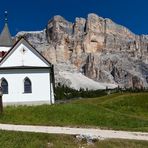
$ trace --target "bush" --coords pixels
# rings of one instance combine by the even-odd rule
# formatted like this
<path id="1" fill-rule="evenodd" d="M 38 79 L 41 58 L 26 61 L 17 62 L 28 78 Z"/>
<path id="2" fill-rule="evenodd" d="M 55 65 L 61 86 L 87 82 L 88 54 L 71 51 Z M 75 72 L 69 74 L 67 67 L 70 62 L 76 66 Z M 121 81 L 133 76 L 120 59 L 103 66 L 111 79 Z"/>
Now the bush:
<path id="1" fill-rule="evenodd" d="M 108 89 L 108 88 L 107 86 L 105 90 L 89 90 L 87 89 L 85 90 L 81 88 L 78 90 L 73 89 L 63 85 L 60 85 L 60 82 L 57 87 L 55 89 L 55 96 L 56 100 L 66 100 L 76 98 L 91 98 L 98 97 L 111 94 L 114 93 L 122 93 L 126 92 L 133 93 L 144 92 L 148 92 L 148 89 L 140 88 L 142 89 L 132 88 L 121 88 L 118 86 L 117 88 L 113 89 Z"/>
<path id="2" fill-rule="evenodd" d="M 107 95 L 107 91 L 105 90 L 89 90 L 87 89 L 85 90 L 81 88 L 78 90 L 73 89 L 63 85 L 58 84 L 58 85 L 55 89 L 55 98 L 58 100 L 62 100 L 62 99 L 66 100 L 69 99 L 82 97 L 83 98 L 90 98 L 102 96 Z"/>

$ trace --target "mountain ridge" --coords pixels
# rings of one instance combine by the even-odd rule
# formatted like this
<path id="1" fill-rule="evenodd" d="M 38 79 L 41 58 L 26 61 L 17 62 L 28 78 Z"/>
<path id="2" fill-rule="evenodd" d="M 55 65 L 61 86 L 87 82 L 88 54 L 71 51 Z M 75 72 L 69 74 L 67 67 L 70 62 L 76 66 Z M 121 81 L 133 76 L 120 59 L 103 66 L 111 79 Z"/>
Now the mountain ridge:
<path id="1" fill-rule="evenodd" d="M 139 35 L 141 36 L 135 34 L 125 27 L 115 23 L 111 20 L 106 18 L 105 19 L 96 15 L 97 14 L 88 14 L 87 19 L 83 18 L 76 18 L 74 23 L 69 22 L 59 15 L 54 17 L 48 22 L 47 26 L 43 31 L 39 32 L 21 32 L 16 35 L 16 37 L 25 36 L 34 47 L 39 51 L 52 63 L 56 66 L 56 82 L 71 86 L 70 82 L 67 83 L 63 82 L 66 78 L 64 76 L 60 76 L 60 71 L 64 71 L 81 73 L 85 76 L 93 80 L 98 82 L 111 83 L 118 85 L 121 87 L 133 87 L 139 88 L 148 87 L 148 35 Z M 64 65 L 61 69 L 61 64 Z"/>

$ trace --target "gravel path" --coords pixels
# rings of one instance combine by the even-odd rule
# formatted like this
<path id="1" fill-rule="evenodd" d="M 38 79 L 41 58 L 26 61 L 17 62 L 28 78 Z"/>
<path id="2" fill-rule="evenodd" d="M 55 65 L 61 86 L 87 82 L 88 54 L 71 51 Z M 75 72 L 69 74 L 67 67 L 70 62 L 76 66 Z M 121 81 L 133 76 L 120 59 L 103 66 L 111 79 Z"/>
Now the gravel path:
<path id="1" fill-rule="evenodd" d="M 59 134 L 77 135 L 83 135 L 95 137 L 98 139 L 107 139 L 111 138 L 126 139 L 140 140 L 144 140 L 148 141 L 148 133 L 140 132 L 135 132 L 123 131 L 105 130 L 89 128 L 75 128 L 63 127 L 45 126 L 38 126 L 22 125 L 18 125 L 4 124 L 0 124 L 0 130 L 16 131 L 31 132 L 42 133 Z"/>

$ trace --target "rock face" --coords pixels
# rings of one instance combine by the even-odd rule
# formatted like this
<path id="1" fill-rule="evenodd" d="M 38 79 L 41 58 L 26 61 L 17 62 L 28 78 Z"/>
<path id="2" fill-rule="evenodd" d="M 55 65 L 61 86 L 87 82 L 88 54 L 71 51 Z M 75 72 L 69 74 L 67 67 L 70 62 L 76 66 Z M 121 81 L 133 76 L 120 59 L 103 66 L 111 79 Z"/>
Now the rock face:
<path id="1" fill-rule="evenodd" d="M 47 27 L 43 31 L 37 32 L 21 32 L 16 35 L 18 37 L 24 35 L 31 43 L 34 46 L 52 63 L 56 65 L 56 69 L 58 69 L 61 71 L 79 72 L 87 77 L 99 82 L 112 83 L 117 84 L 122 87 L 134 87 L 139 88 L 148 87 L 148 35 L 136 35 L 126 28 L 113 22 L 113 21 L 109 19 L 105 19 L 94 14 L 89 14 L 87 19 L 81 18 L 76 18 L 75 23 L 69 22 L 60 16 L 55 16 L 48 22 Z M 58 83 L 62 80 L 56 79 Z"/>

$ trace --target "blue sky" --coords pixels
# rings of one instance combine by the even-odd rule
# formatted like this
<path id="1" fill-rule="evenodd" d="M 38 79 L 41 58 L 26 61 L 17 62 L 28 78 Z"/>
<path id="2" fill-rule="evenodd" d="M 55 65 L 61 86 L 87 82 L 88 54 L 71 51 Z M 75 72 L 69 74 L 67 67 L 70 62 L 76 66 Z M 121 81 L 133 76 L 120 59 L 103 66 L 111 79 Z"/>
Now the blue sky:
<path id="1" fill-rule="evenodd" d="M 9 26 L 11 34 L 14 35 L 19 31 L 27 31 L 40 30 L 44 29 L 48 21 L 49 20 L 55 15 L 60 15 L 64 17 L 66 19 L 70 21 L 74 22 L 76 16 L 77 17 L 84 17 L 86 18 L 88 13 L 95 13 L 99 15 L 100 16 L 112 19 L 114 21 L 119 24 L 123 25 L 127 27 L 132 31 L 137 34 L 148 34 L 148 0 L 23 0 L 25 1 L 17 0 L 1 0 L 0 5 L 0 31 L 3 27 L 4 21 L 3 22 L 4 16 L 4 11 L 7 10 L 9 14 L 8 21 L 9 19 Z"/>

